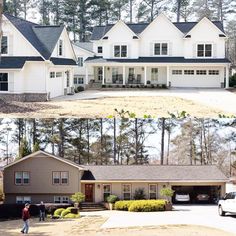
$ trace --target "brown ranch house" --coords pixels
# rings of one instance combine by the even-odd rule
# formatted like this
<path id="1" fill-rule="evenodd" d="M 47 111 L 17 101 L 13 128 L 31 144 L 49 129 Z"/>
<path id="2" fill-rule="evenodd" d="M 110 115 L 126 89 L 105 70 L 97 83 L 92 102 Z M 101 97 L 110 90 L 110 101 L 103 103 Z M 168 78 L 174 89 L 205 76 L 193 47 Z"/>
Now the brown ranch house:
<path id="1" fill-rule="evenodd" d="M 221 196 L 225 194 L 225 186 L 228 180 L 224 174 L 215 166 L 168 166 L 146 165 L 139 166 L 135 165 L 125 166 L 116 165 L 110 166 L 89 166 L 79 165 L 75 163 L 42 151 L 39 151 L 32 154 L 5 166 L 3 175 L 4 183 L 5 203 L 22 203 L 29 202 L 34 204 L 43 201 L 49 203 L 70 203 L 70 195 L 79 191 L 84 193 L 86 197 L 86 202 L 91 202 L 98 203 L 103 202 L 107 195 L 113 194 L 117 195 L 120 199 L 132 199 L 136 189 L 141 188 L 145 189 L 146 198 L 151 199 L 161 198 L 160 194 L 160 190 L 165 187 L 170 187 L 175 190 L 180 191 L 188 191 L 193 193 L 196 189 L 207 188 L 208 192 L 213 195 Z"/>

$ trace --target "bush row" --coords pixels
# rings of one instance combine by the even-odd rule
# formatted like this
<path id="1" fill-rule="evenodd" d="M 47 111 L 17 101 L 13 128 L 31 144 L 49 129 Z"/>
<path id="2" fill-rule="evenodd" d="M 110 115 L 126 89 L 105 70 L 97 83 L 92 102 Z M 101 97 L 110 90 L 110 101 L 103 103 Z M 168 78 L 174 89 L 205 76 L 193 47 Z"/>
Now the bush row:
<path id="1" fill-rule="evenodd" d="M 64 209 L 66 208 L 60 208 L 55 211 L 53 215 L 53 218 L 79 218 L 80 216 L 79 212 L 78 214 L 78 209 L 73 207 L 67 207 L 69 208 Z"/>
<path id="2" fill-rule="evenodd" d="M 116 210 L 120 210 L 136 212 L 146 212 L 159 211 L 163 211 L 165 210 L 166 200 L 132 200 L 128 201 L 117 201 L 115 204 L 115 208 Z"/>
<path id="3" fill-rule="evenodd" d="M 23 207 L 24 209 L 24 204 L 0 204 L 0 219 L 6 219 L 17 218 L 21 218 L 22 212 Z M 45 204 L 47 214 L 53 214 L 56 209 L 61 208 L 66 208 L 72 205 L 68 204 Z M 31 217 L 32 216 L 38 216 L 39 214 L 39 209 L 38 205 L 34 204 L 31 204 L 29 209 Z"/>
<path id="4" fill-rule="evenodd" d="M 150 84 L 148 85 L 123 85 L 118 84 L 116 85 L 102 85 L 102 88 L 156 88 L 165 89 L 168 87 L 165 84 L 157 85 Z"/>

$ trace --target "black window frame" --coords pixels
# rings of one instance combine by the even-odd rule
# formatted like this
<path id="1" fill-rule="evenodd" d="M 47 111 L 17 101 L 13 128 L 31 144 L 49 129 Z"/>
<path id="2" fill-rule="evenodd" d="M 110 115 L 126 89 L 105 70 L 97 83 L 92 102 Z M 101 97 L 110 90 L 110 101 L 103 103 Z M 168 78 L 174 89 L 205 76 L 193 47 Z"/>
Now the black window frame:
<path id="1" fill-rule="evenodd" d="M 103 47 L 102 46 L 98 46 L 97 48 L 97 52 L 98 54 L 102 54 L 103 52 Z"/>
<path id="2" fill-rule="evenodd" d="M 1 44 L 1 54 L 3 55 L 7 55 L 8 53 L 8 36 L 3 35 L 2 37 Z M 6 45 L 5 46 L 3 45 L 5 42 Z M 3 51 L 6 50 L 5 52 Z"/>
<path id="3" fill-rule="evenodd" d="M 9 89 L 9 74 L 7 73 L 0 73 L 0 91 L 3 92 L 7 92 Z M 6 78 L 4 78 L 4 75 L 6 75 Z"/>

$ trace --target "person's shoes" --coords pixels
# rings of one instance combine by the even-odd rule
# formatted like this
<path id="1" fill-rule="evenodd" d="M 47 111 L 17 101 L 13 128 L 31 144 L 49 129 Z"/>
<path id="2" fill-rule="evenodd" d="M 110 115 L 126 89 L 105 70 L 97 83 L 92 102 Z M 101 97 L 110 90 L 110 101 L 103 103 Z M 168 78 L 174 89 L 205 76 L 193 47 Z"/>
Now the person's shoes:
<path id="1" fill-rule="evenodd" d="M 23 234 L 24 234 L 24 231 L 23 230 L 19 231 Z"/>

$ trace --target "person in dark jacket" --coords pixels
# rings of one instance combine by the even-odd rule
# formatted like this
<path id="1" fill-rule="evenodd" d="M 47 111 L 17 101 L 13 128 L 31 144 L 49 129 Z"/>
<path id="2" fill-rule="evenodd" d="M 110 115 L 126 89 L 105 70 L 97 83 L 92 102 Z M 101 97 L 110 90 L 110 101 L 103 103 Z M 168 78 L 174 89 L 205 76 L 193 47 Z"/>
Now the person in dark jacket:
<path id="1" fill-rule="evenodd" d="M 39 212 L 40 214 L 39 221 L 45 221 L 45 206 L 42 200 L 39 206 Z"/>
<path id="2" fill-rule="evenodd" d="M 22 211 L 22 219 L 24 224 L 23 225 L 23 229 L 22 227 L 21 233 L 26 234 L 28 234 L 29 228 L 29 223 L 30 215 L 29 211 L 30 205 L 29 203 L 26 203 L 24 209 Z"/>

